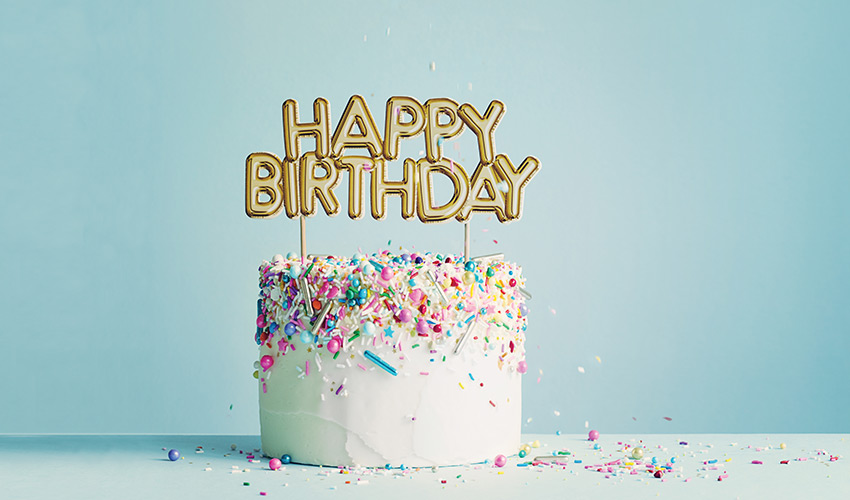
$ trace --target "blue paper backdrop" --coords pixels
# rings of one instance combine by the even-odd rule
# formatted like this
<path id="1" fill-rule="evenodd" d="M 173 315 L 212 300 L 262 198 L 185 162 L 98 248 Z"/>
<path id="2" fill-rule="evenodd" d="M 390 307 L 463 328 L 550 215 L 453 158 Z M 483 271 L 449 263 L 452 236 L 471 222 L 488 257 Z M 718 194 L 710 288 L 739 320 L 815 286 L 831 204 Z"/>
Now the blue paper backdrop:
<path id="1" fill-rule="evenodd" d="M 501 252 L 524 266 L 533 298 L 524 399 L 524 430 L 538 432 L 584 432 L 586 421 L 603 432 L 846 432 L 850 375 L 850 76 L 847 2 L 450 2 L 357 2 L 5 2 L 0 8 L 0 276 L 0 433 L 63 432 L 258 433 L 257 391 L 253 373 L 256 269 L 261 260 L 297 248 L 297 220 L 248 220 L 243 211 L 244 158 L 253 151 L 282 152 L 280 104 L 297 98 L 306 116 L 315 97 L 326 97 L 336 121 L 352 93 L 364 94 L 380 125 L 388 96 L 447 97 L 485 109 L 491 98 L 505 101 L 508 109 L 497 134 L 497 149 L 517 161 L 535 154 L 543 169 L 528 186 L 523 220 L 503 226 L 480 215 L 473 218 L 473 253 Z M 460 252 L 462 227 L 402 222 L 395 199 L 384 222 L 317 216 L 308 222 L 309 248 L 314 252 L 343 254 L 399 247 Z M 474 169 L 472 133 L 459 139 L 459 161 Z M 404 145 L 414 157 L 423 146 L 421 137 Z"/>

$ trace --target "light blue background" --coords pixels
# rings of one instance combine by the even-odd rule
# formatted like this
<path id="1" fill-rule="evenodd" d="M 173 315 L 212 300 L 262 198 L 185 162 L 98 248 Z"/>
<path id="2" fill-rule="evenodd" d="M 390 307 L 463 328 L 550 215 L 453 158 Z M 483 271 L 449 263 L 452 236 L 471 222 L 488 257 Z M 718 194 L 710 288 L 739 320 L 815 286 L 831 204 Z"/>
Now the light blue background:
<path id="1" fill-rule="evenodd" d="M 363 94 L 377 117 L 389 96 L 448 97 L 483 108 L 496 97 L 509 108 L 497 132 L 497 148 L 516 161 L 535 154 L 543 169 L 528 186 L 523 220 L 506 225 L 473 217 L 473 254 L 500 252 L 523 265 L 534 295 L 528 339 L 530 372 L 524 384 L 524 432 L 584 432 L 585 421 L 604 432 L 846 432 L 850 375 L 850 76 L 847 2 L 641 2 L 377 3 L 360 1 L 318 5 L 251 2 L 5 2 L 0 9 L 0 294 L 0 432 L 57 432 L 258 433 L 257 392 L 253 372 L 256 269 L 261 260 L 298 247 L 297 220 L 248 220 L 243 211 L 244 158 L 253 151 L 282 152 L 280 105 L 287 98 L 297 99 L 306 115 L 314 97 L 328 98 L 335 122 L 352 93 Z M 401 221 L 398 201 L 392 201 L 386 221 L 312 218 L 307 229 L 311 252 L 342 254 L 393 247 L 460 252 L 462 227 Z M 459 139 L 461 159 L 474 156 L 471 132 Z M 404 146 L 414 157 L 423 144 L 421 137 Z"/>

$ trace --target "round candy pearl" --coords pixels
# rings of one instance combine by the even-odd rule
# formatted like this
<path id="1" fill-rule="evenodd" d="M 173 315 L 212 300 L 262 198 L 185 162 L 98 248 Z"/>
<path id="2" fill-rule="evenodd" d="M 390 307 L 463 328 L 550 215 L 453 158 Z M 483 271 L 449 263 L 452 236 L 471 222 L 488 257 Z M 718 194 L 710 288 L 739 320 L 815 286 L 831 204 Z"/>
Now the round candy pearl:
<path id="1" fill-rule="evenodd" d="M 599 432 L 596 430 L 590 430 L 588 434 L 588 440 L 593 441 L 595 441 L 599 439 Z"/>
<path id="2" fill-rule="evenodd" d="M 495 274 L 495 272 L 492 267 L 489 267 L 486 272 L 486 276 L 489 277 L 493 277 Z"/>
<path id="3" fill-rule="evenodd" d="M 374 271 L 374 267 L 371 263 L 365 262 L 361 267 L 362 273 L 365 275 L 371 275 Z"/>
<path id="4" fill-rule="evenodd" d="M 523 360 L 518 363 L 517 367 L 517 371 L 522 374 L 526 373 L 528 368 L 527 366 L 527 362 Z"/>
<path id="5" fill-rule="evenodd" d="M 509 282 L 509 286 L 513 287 L 516 286 L 517 282 L 516 279 L 512 278 L 511 278 Z"/>
<path id="6" fill-rule="evenodd" d="M 301 272 L 301 266 L 297 264 L 295 264 L 290 268 L 289 273 L 290 277 L 294 279 L 298 278 L 300 276 Z"/>
<path id="7" fill-rule="evenodd" d="M 359 288 L 360 286 L 360 280 L 356 278 L 355 278 L 351 280 L 351 286 L 355 288 Z"/>
<path id="8" fill-rule="evenodd" d="M 417 288 L 417 289 L 412 290 L 410 294 L 410 298 L 412 302 L 417 303 L 422 299 L 423 294 L 421 290 Z"/>
<path id="9" fill-rule="evenodd" d="M 267 370 L 274 365 L 274 358 L 269 355 L 265 355 L 261 358 L 260 363 L 261 367 L 265 370 Z"/>
<path id="10" fill-rule="evenodd" d="M 288 322 L 284 328 L 284 333 L 288 336 L 292 336 L 296 331 L 296 326 L 294 323 L 290 322 L 289 324 Z"/>
<path id="11" fill-rule="evenodd" d="M 632 451 L 631 456 L 635 459 L 640 459 L 644 456 L 644 452 L 643 448 L 639 447 L 635 447 Z"/>
<path id="12" fill-rule="evenodd" d="M 276 458 L 272 458 L 269 462 L 269 468 L 272 470 L 276 470 L 280 468 L 282 464 L 281 465 L 281 460 Z"/>
<path id="13" fill-rule="evenodd" d="M 655 470 L 654 476 L 655 478 L 659 478 L 659 479 L 663 476 L 663 472 L 661 470 L 657 470 L 656 472 Z"/>
<path id="14" fill-rule="evenodd" d="M 421 257 L 417 256 L 415 260 L 416 265 L 417 264 L 421 264 L 424 263 L 424 259 Z"/>
<path id="15" fill-rule="evenodd" d="M 313 340 L 313 336 L 311 332 L 307 330 L 303 330 L 301 334 L 300 335 L 300 339 L 302 343 L 307 344 L 312 342 Z"/>
<path id="16" fill-rule="evenodd" d="M 409 322 L 412 318 L 412 314 L 410 310 L 408 309 L 403 309 L 399 314 L 399 319 L 404 323 Z"/>
<path id="17" fill-rule="evenodd" d="M 284 454 L 281 458 L 281 463 L 286 464 L 287 464 L 291 463 L 291 459 L 290 455 L 286 454 Z"/>
<path id="18" fill-rule="evenodd" d="M 286 256 L 287 259 L 295 259 L 299 256 L 294 252 L 288 252 Z"/>
<path id="19" fill-rule="evenodd" d="M 424 319 L 420 319 L 417 323 L 416 328 L 416 332 L 419 334 L 428 334 L 429 325 L 426 323 Z"/>
<path id="20" fill-rule="evenodd" d="M 364 335 L 371 336 L 375 335 L 377 329 L 374 323 L 370 321 L 368 321 L 363 324 L 362 328 L 362 332 Z"/>
<path id="21" fill-rule="evenodd" d="M 275 254 L 272 259 L 272 262 L 277 263 L 283 261 L 284 259 L 283 255 L 279 254 Z"/>
<path id="22" fill-rule="evenodd" d="M 327 347 L 328 351 L 334 354 L 339 351 L 340 347 L 339 342 L 337 339 L 332 339 L 327 342 Z"/>
<path id="23" fill-rule="evenodd" d="M 528 313 L 528 308 L 524 303 L 519 306 L 519 312 L 520 312 L 522 316 L 526 316 Z"/>
<path id="24" fill-rule="evenodd" d="M 522 452 L 524 452 L 526 455 L 530 453 L 531 451 L 531 447 L 527 444 L 523 444 L 520 448 Z"/>
<path id="25" fill-rule="evenodd" d="M 531 443 L 532 448 L 538 448 L 540 447 L 540 443 L 539 440 L 536 440 Z"/>
<path id="26" fill-rule="evenodd" d="M 786 449 L 787 445 L 783 442 L 784 443 L 780 443 L 780 445 L 779 445 L 782 450 Z"/>
<path id="27" fill-rule="evenodd" d="M 394 272 L 387 266 L 385 266 L 381 271 L 381 278 L 385 281 L 389 281 L 394 276 Z"/>
<path id="28" fill-rule="evenodd" d="M 468 271 L 472 271 L 474 270 L 476 266 L 474 261 L 467 261 L 465 264 L 465 270 Z"/>
<path id="29" fill-rule="evenodd" d="M 470 271 L 466 271 L 463 275 L 462 280 L 464 284 L 469 285 L 475 282 L 476 281 L 474 273 Z"/>
<path id="30" fill-rule="evenodd" d="M 518 455 L 520 458 L 524 458 L 527 454 L 527 452 L 523 449 L 521 449 L 518 454 Z"/>
<path id="31" fill-rule="evenodd" d="M 178 450 L 176 449 L 173 449 L 169 450 L 168 455 L 169 460 L 174 461 L 178 460 L 180 458 L 180 454 Z"/>
<path id="32" fill-rule="evenodd" d="M 495 458 L 494 462 L 497 467 L 503 467 L 506 463 L 507 459 L 506 459 L 505 455 L 500 454 L 495 457 Z"/>

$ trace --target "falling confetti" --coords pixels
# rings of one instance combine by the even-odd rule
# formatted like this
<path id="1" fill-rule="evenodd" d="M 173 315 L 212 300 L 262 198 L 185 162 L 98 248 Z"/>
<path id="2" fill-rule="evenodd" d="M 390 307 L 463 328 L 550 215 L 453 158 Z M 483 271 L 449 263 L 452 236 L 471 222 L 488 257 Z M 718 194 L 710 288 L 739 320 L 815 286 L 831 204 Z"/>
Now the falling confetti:
<path id="1" fill-rule="evenodd" d="M 551 313 L 553 316 L 557 314 L 556 310 L 554 308 L 550 307 L 549 308 L 549 309 Z"/>
<path id="2" fill-rule="evenodd" d="M 386 32 L 386 36 L 390 36 L 390 27 L 387 27 Z"/>
<path id="3" fill-rule="evenodd" d="M 601 360 L 600 356 L 595 356 L 596 361 L 601 364 L 602 361 Z"/>
<path id="4" fill-rule="evenodd" d="M 364 34 L 363 40 L 364 44 L 367 40 L 367 35 Z"/>
<path id="5" fill-rule="evenodd" d="M 556 417 L 561 415 L 560 411 L 556 410 L 554 410 L 554 414 Z"/>
<path id="6" fill-rule="evenodd" d="M 468 90 L 471 91 L 472 91 L 472 84 L 470 81 L 468 84 Z"/>
<path id="7" fill-rule="evenodd" d="M 436 67 L 436 65 L 434 61 L 433 60 L 430 64 L 430 69 L 432 72 L 435 71 Z"/>
<path id="8" fill-rule="evenodd" d="M 663 416 L 664 420 L 668 421 L 672 421 L 672 418 L 668 417 L 664 417 Z"/>
<path id="9" fill-rule="evenodd" d="M 580 366 L 578 366 L 577 370 L 579 371 L 577 372 L 584 374 L 585 372 L 585 371 L 584 367 Z"/>
<path id="10" fill-rule="evenodd" d="M 229 409 L 232 410 L 233 408 L 233 404 L 230 404 L 230 405 Z"/>
<path id="11" fill-rule="evenodd" d="M 589 421 L 585 421 L 585 425 L 584 423 L 585 428 L 589 428 Z"/>
<path id="12" fill-rule="evenodd" d="M 498 244 L 498 240 L 493 239 L 495 240 L 492 241 L 496 244 Z"/>

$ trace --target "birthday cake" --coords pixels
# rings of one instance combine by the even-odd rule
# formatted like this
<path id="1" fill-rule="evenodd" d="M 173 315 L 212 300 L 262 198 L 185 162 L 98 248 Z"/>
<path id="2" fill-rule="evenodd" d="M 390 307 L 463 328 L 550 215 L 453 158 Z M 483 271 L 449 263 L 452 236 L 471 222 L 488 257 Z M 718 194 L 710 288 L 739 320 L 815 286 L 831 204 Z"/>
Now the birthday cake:
<path id="1" fill-rule="evenodd" d="M 527 370 L 524 345 L 527 316 L 525 283 L 519 266 L 503 261 L 500 256 L 464 261 L 462 257 L 427 254 L 394 255 L 387 252 L 349 258 L 324 256 L 307 259 L 279 255 L 261 265 L 256 340 L 260 348 L 256 374 L 258 381 L 262 448 L 265 456 L 290 459 L 298 463 L 339 466 L 412 467 L 474 463 L 517 451 L 520 441 L 521 415 L 521 374 Z"/>

